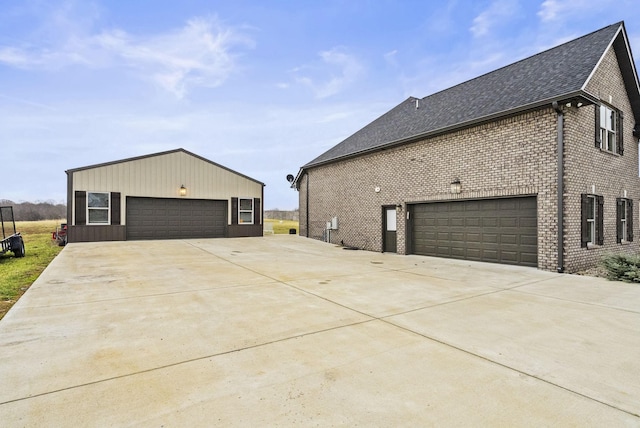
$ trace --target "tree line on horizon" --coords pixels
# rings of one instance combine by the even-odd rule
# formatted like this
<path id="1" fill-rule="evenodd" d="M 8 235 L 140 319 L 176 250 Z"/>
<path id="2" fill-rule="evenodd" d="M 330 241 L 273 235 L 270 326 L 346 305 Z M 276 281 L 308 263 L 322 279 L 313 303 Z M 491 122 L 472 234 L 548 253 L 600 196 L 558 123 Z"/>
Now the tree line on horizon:
<path id="1" fill-rule="evenodd" d="M 0 199 L 0 206 L 13 206 L 14 220 L 19 221 L 28 221 L 51 220 L 65 219 L 67 214 L 66 208 L 66 204 L 60 203 L 55 203 L 54 201 L 34 202 L 16 202 L 6 199 Z M 265 210 L 264 216 L 265 218 L 281 220 L 291 220 L 298 221 L 299 209 L 291 210 L 280 210 L 276 208 L 272 210 Z"/>
<path id="2" fill-rule="evenodd" d="M 50 220 L 65 219 L 67 214 L 66 208 L 66 204 L 56 203 L 52 201 L 38 202 L 22 202 L 18 203 L 5 199 L 0 199 L 0 206 L 13 206 L 14 221 L 29 221 Z"/>

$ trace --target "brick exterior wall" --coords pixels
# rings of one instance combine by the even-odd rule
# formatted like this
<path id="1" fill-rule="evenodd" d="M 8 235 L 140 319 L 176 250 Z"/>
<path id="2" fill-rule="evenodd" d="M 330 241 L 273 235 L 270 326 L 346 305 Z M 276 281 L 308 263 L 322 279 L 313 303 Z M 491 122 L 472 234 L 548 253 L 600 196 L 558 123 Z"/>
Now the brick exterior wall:
<path id="1" fill-rule="evenodd" d="M 566 109 L 565 134 L 565 237 L 566 271 L 574 272 L 596 265 L 603 255 L 614 253 L 638 253 L 640 241 L 639 228 L 640 224 L 639 217 L 640 185 L 638 159 L 638 140 L 633 135 L 632 131 L 635 123 L 614 50 L 610 48 L 585 89 L 608 104 L 624 112 L 624 152 L 622 156 L 601 150 L 595 147 L 595 106 Z M 581 215 L 580 198 L 582 193 L 591 193 L 594 185 L 596 194 L 604 196 L 604 246 L 597 248 L 581 248 Z M 628 198 L 633 199 L 634 205 L 634 241 L 626 244 L 616 244 L 616 198 L 623 197 L 626 189 Z"/>
<path id="2" fill-rule="evenodd" d="M 406 254 L 407 203 L 533 195 L 537 195 L 538 217 L 538 268 L 555 272 L 557 265 L 557 115 L 550 105 L 545 108 L 385 150 L 308 169 L 299 184 L 300 198 L 300 235 L 323 240 L 326 222 L 337 215 L 340 228 L 331 232 L 330 241 L 373 251 L 382 251 L 382 206 L 398 204 L 397 247 L 400 254 Z M 612 95 L 614 106 L 623 110 L 626 118 L 624 156 L 612 155 L 595 148 L 595 115 L 593 106 L 565 107 L 565 241 L 565 271 L 572 272 L 591 266 L 605 253 L 621 249 L 626 252 L 638 251 L 638 206 L 640 183 L 638 176 L 638 144 L 631 134 L 633 117 L 613 51 L 610 51 L 594 76 L 588 89 L 593 94 Z M 597 193 L 605 195 L 605 244 L 602 248 L 586 250 L 580 247 L 580 194 L 594 183 Z M 615 211 L 615 198 L 621 196 L 624 188 L 634 200 L 635 243 L 624 245 L 616 244 Z M 450 184 L 456 177 L 462 182 L 462 193 L 453 195 L 450 191 Z M 309 224 L 307 224 L 307 185 L 309 192 Z"/>

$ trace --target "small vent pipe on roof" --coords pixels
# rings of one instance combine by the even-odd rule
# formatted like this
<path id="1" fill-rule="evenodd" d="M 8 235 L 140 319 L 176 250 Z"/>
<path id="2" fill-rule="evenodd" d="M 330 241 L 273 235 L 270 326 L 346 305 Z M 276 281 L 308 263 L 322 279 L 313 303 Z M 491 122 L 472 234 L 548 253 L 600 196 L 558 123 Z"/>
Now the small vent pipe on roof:
<path id="1" fill-rule="evenodd" d="M 415 108 L 416 110 L 419 109 L 419 101 L 421 100 L 417 99 L 415 101 Z"/>

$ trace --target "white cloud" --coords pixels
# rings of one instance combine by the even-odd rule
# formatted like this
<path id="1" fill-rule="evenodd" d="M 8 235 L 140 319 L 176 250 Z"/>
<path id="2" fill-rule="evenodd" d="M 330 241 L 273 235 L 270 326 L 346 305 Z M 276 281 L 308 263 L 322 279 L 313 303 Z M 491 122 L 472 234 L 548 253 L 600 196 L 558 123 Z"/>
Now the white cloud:
<path id="1" fill-rule="evenodd" d="M 215 87 L 220 85 L 238 69 L 236 47 L 253 47 L 253 42 L 250 38 L 233 28 L 224 26 L 214 17 L 208 18 L 195 18 L 187 22 L 184 27 L 167 33 L 148 36 L 137 36 L 118 29 L 110 30 L 83 37 L 71 34 L 55 47 L 10 46 L 0 48 L 0 62 L 17 68 L 55 70 L 74 65 L 80 65 L 92 68 L 122 68 L 132 70 L 141 78 L 150 80 L 157 85 L 181 98 L 195 87 Z"/>
<path id="2" fill-rule="evenodd" d="M 610 9 L 614 5 L 621 8 L 636 6 L 633 2 L 617 0 L 601 0 L 597 1 L 589 0 L 547 0 L 543 1 L 537 14 L 541 21 L 546 23 L 555 22 L 562 22 L 571 19 L 575 19 L 587 15 L 592 15 L 604 10 Z"/>
<path id="3" fill-rule="evenodd" d="M 493 28 L 507 21 L 509 17 L 518 12 L 518 5 L 512 0 L 494 0 L 487 9 L 474 18 L 473 25 L 469 28 L 474 37 L 482 37 L 488 35 Z"/>
<path id="4" fill-rule="evenodd" d="M 342 47 L 336 47 L 330 50 L 320 52 L 319 55 L 322 61 L 321 65 L 298 67 L 292 71 L 295 73 L 309 73 L 305 76 L 300 75 L 296 76 L 296 81 L 311 88 L 315 94 L 317 98 L 327 98 L 340 92 L 356 80 L 362 75 L 364 68 L 360 63 L 355 56 L 351 55 Z M 314 72 L 320 75 L 331 73 L 331 75 L 328 79 L 324 76 L 314 77 L 308 76 Z"/>
<path id="5" fill-rule="evenodd" d="M 397 50 L 393 50 L 389 52 L 388 52 L 383 55 L 385 61 L 390 65 L 397 68 L 398 64 L 397 55 L 398 51 Z"/>
<path id="6" fill-rule="evenodd" d="M 185 27 L 172 33 L 146 38 L 133 38 L 119 31 L 100 35 L 96 39 L 101 46 L 123 59 L 131 66 L 151 75 L 153 80 L 163 88 L 181 97 L 192 87 L 215 87 L 221 85 L 237 68 L 234 49 L 237 45 L 252 46 L 253 42 L 243 35 L 230 28 L 224 28 L 214 19 L 197 18 L 189 21 Z"/>

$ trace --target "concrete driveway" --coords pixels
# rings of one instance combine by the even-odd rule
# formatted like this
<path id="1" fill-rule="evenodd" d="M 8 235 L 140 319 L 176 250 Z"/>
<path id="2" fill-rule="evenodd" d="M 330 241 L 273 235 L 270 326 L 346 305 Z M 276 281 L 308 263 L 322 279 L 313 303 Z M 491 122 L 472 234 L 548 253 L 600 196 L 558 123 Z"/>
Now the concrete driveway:
<path id="1" fill-rule="evenodd" d="M 393 426 L 640 426 L 640 287 L 595 278 L 555 274 L 528 268 L 348 250 L 295 236 L 272 236 L 260 238 L 73 244 L 67 246 L 0 323 L 0 424 L 5 427 L 34 426 Z"/>

